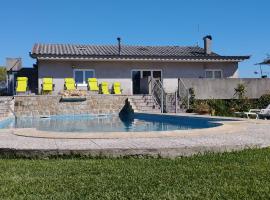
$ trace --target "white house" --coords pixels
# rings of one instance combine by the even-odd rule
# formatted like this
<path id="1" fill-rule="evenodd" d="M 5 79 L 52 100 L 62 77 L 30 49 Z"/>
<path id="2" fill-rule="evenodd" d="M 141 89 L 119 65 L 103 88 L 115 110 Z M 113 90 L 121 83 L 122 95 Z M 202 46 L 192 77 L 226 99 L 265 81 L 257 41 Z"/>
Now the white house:
<path id="1" fill-rule="evenodd" d="M 30 55 L 32 58 L 36 59 L 36 64 L 38 71 L 38 76 L 39 80 L 38 87 L 40 92 L 43 77 L 52 77 L 54 81 L 55 87 L 54 94 L 64 89 L 64 78 L 73 77 L 76 81 L 77 85 L 79 89 L 87 89 L 86 78 L 96 77 L 99 82 L 106 81 L 111 84 L 116 81 L 120 82 L 123 90 L 123 94 L 139 94 L 143 92 L 145 81 L 141 81 L 149 76 L 161 80 L 167 92 L 172 92 L 176 90 L 178 78 L 238 78 L 238 63 L 250 57 L 248 56 L 223 56 L 213 52 L 211 48 L 212 37 L 207 35 L 204 39 L 204 47 L 194 46 L 137 46 L 121 45 L 120 38 L 117 45 L 83 45 L 61 44 L 35 44 Z"/>

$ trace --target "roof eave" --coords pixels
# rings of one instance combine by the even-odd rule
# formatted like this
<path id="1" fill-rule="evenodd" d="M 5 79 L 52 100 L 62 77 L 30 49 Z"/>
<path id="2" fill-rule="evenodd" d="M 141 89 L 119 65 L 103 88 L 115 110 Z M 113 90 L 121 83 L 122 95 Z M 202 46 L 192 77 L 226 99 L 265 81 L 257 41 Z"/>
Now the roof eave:
<path id="1" fill-rule="evenodd" d="M 82 56 L 60 55 L 56 55 L 30 54 L 31 57 L 36 59 L 43 60 L 76 60 L 97 61 L 156 61 L 163 62 L 161 61 L 179 62 L 240 62 L 242 61 L 250 58 L 250 56 L 223 56 L 193 57 L 188 56 L 178 57 L 158 57 L 140 56 L 142 57 L 134 56 Z"/>

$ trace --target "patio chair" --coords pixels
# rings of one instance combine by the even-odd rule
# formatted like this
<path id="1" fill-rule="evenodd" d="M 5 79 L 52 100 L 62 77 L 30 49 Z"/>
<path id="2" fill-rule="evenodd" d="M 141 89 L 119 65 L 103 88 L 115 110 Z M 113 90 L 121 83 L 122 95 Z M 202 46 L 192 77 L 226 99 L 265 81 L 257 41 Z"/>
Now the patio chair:
<path id="1" fill-rule="evenodd" d="M 53 79 L 54 78 L 43 78 L 42 89 L 42 94 L 46 94 L 47 93 L 51 94 L 54 88 Z"/>
<path id="2" fill-rule="evenodd" d="M 120 82 L 116 82 L 113 84 L 113 88 L 114 94 L 122 94 L 121 87 L 121 83 Z"/>
<path id="3" fill-rule="evenodd" d="M 101 93 L 104 94 L 110 94 L 108 87 L 108 82 L 102 82 L 101 85 Z"/>
<path id="4" fill-rule="evenodd" d="M 266 119 L 270 118 L 270 104 L 265 108 L 267 109 L 261 109 L 259 113 L 257 114 L 257 118 L 262 119 Z"/>
<path id="5" fill-rule="evenodd" d="M 251 109 L 247 112 L 243 112 L 243 115 L 247 117 L 248 118 L 250 118 L 250 116 L 254 116 L 257 120 L 260 116 L 263 117 L 263 115 L 267 115 L 267 112 L 270 111 L 270 104 L 264 109 Z"/>
<path id="6" fill-rule="evenodd" d="M 90 91 L 99 91 L 98 83 L 96 78 L 88 78 L 88 87 Z"/>
<path id="7" fill-rule="evenodd" d="M 68 91 L 76 90 L 76 86 L 75 81 L 73 78 L 66 78 L 64 79 L 65 83 L 65 87 L 64 85 L 65 89 L 66 90 L 70 90 Z"/>
<path id="8" fill-rule="evenodd" d="M 258 113 L 260 113 L 261 109 L 251 109 L 247 112 L 243 112 L 243 115 L 247 117 L 248 119 L 252 116 L 254 116 L 257 120 L 258 116 Z"/>
<path id="9" fill-rule="evenodd" d="M 28 89 L 28 78 L 26 77 L 17 77 L 16 87 L 16 91 L 17 95 L 19 93 L 26 93 Z"/>

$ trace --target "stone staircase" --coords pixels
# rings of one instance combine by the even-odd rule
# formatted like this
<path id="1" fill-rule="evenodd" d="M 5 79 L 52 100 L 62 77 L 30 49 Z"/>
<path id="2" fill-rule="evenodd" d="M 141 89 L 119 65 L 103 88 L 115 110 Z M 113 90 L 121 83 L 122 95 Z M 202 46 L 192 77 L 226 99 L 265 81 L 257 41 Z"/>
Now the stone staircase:
<path id="1" fill-rule="evenodd" d="M 14 101 L 13 97 L 0 97 L 0 119 L 2 119 L 13 115 L 12 111 L 10 110 L 14 110 Z"/>
<path id="2" fill-rule="evenodd" d="M 139 112 L 156 113 L 161 113 L 160 107 L 156 104 L 152 96 L 153 95 L 133 95 L 128 98 L 128 101 L 130 105 L 134 111 L 135 112 Z"/>

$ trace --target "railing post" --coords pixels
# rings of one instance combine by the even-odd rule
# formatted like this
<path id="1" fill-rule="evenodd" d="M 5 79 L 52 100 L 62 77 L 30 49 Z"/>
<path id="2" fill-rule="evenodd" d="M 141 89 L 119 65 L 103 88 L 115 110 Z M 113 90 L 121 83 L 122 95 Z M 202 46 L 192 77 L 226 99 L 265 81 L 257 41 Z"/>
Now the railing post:
<path id="1" fill-rule="evenodd" d="M 164 111 L 164 98 L 163 89 L 161 89 L 161 113 L 165 112 Z"/>
<path id="2" fill-rule="evenodd" d="M 151 94 L 153 94 L 153 78 L 152 77 L 150 78 L 151 84 L 151 88 L 150 91 L 151 89 Z"/>
<path id="3" fill-rule="evenodd" d="M 177 90 L 175 93 L 175 113 L 177 113 L 177 107 L 178 103 L 177 94 Z"/>
<path id="4" fill-rule="evenodd" d="M 178 88 L 177 89 L 179 97 L 180 97 L 180 78 L 178 78 Z"/>
<path id="5" fill-rule="evenodd" d="M 187 99 L 188 97 L 187 102 L 188 105 L 187 106 L 188 110 L 190 107 L 189 102 L 190 96 L 188 88 L 187 90 Z"/>

